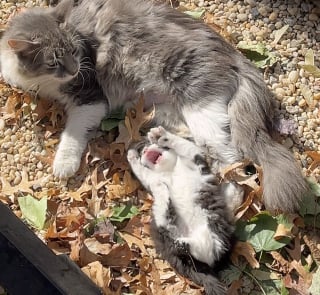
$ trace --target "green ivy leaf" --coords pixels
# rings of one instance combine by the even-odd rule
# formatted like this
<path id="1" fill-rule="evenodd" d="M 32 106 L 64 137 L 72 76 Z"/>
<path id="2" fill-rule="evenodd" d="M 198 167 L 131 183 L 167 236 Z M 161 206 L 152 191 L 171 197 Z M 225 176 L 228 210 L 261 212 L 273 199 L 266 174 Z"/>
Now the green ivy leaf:
<path id="1" fill-rule="evenodd" d="M 320 214 L 320 203 L 319 205 L 320 199 L 320 185 L 311 178 L 307 178 L 307 181 L 309 185 L 311 192 L 304 196 L 303 201 L 302 201 L 299 213 L 304 217 L 307 215 L 312 215 L 316 216 L 316 215 Z"/>
<path id="2" fill-rule="evenodd" d="M 39 200 L 29 195 L 26 196 L 18 198 L 18 202 L 22 213 L 22 217 L 25 218 L 28 223 L 38 229 L 43 229 L 45 224 L 46 219 L 47 205 L 47 198 L 45 197 Z"/>
<path id="3" fill-rule="evenodd" d="M 285 246 L 290 242 L 290 238 L 285 237 L 281 239 L 277 240 L 274 239 L 274 235 L 276 231 L 279 224 L 284 222 L 284 217 L 272 217 L 268 212 L 263 212 L 258 214 L 251 219 L 247 222 L 243 222 L 237 223 L 236 234 L 239 239 L 243 241 L 248 241 L 254 248 L 256 252 L 265 251 L 271 251 L 279 249 Z M 286 219 L 286 223 L 284 223 L 287 227 L 288 222 Z"/>
<path id="4" fill-rule="evenodd" d="M 113 209 L 113 213 L 111 217 L 110 218 L 111 221 L 116 222 L 122 222 L 127 219 L 129 219 L 138 214 L 139 213 L 139 209 L 135 206 L 131 205 L 122 205 L 124 206 L 114 207 Z"/>
<path id="5" fill-rule="evenodd" d="M 219 272 L 219 278 L 227 285 L 231 285 L 232 282 L 239 279 L 242 274 L 242 270 L 230 264 L 227 268 Z"/>
<path id="6" fill-rule="evenodd" d="M 283 286 L 283 282 L 280 280 L 268 280 L 264 281 L 259 281 L 260 287 L 262 287 L 265 293 L 265 294 L 272 295 L 279 295 L 279 294 L 283 295 L 287 295 L 289 294 L 287 289 Z"/>

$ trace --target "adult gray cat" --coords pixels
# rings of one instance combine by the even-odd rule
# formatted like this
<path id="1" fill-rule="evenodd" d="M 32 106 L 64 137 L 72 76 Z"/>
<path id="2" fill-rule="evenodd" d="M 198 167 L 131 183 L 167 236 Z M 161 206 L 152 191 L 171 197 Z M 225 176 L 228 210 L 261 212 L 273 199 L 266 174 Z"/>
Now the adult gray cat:
<path id="1" fill-rule="evenodd" d="M 171 128 L 183 123 L 187 125 L 198 145 L 208 147 L 214 158 L 218 158 L 224 165 L 240 160 L 244 156 L 250 158 L 262 166 L 263 170 L 264 203 L 268 209 L 280 209 L 284 211 L 294 211 L 298 209 L 301 199 L 307 188 L 305 181 L 291 154 L 281 145 L 272 140 L 270 133 L 272 129 L 273 111 L 273 96 L 268 89 L 257 69 L 220 36 L 202 23 L 166 6 L 156 6 L 150 2 L 139 0 L 82 0 L 77 7 L 72 8 L 73 0 L 64 0 L 54 9 L 37 9 L 25 12 L 13 19 L 1 43 L 1 60 L 2 74 L 6 80 L 27 90 L 32 88 L 38 90 L 40 95 L 58 99 L 67 105 L 68 121 L 60 143 L 54 163 L 54 174 L 60 177 L 68 177 L 74 174 L 79 167 L 80 157 L 86 145 L 87 130 L 95 127 L 104 115 L 104 111 L 128 104 L 142 91 L 146 94 L 146 105 L 158 104 L 156 123 Z M 71 93 L 70 97 L 62 90 L 72 79 L 73 68 L 69 69 L 67 64 L 73 48 L 81 48 L 91 45 L 91 65 L 95 64 L 96 78 L 106 98 L 103 103 L 100 97 L 93 99 L 92 103 L 88 103 L 92 96 L 83 103 L 81 99 L 75 100 Z M 55 70 L 49 69 L 53 64 L 49 62 L 50 58 L 58 62 Z M 80 57 L 74 57 L 74 63 L 81 62 Z M 66 75 L 62 78 L 58 76 L 59 71 Z"/>
<path id="2" fill-rule="evenodd" d="M 128 160 L 134 173 L 142 183 L 152 194 L 154 198 L 152 209 L 151 235 L 155 243 L 156 250 L 181 274 L 197 283 L 204 286 L 207 295 L 219 295 L 226 294 L 225 286 L 216 278 L 217 267 L 229 252 L 232 244 L 232 235 L 234 229 L 230 212 L 227 206 L 229 195 L 225 193 L 223 185 L 219 183 L 219 179 L 216 175 L 212 174 L 201 149 L 193 143 L 169 132 L 160 127 L 150 129 L 148 136 L 149 142 L 142 142 L 128 151 Z"/>

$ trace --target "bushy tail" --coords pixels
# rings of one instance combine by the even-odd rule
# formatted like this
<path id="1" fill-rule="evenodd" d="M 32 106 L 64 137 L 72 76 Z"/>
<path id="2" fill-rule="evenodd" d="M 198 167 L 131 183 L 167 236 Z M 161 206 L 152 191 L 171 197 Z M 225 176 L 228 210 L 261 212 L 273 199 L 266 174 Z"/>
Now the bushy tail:
<path id="1" fill-rule="evenodd" d="M 205 264 L 193 259 L 193 263 L 190 263 L 191 260 L 188 257 L 185 262 L 183 257 L 177 256 L 172 256 L 168 260 L 171 265 L 175 268 L 177 272 L 191 280 L 195 283 L 199 285 L 204 287 L 205 293 L 207 295 L 224 295 L 227 293 L 227 289 L 225 285 L 221 282 L 220 282 L 216 276 L 214 276 L 212 268 Z"/>
<path id="2" fill-rule="evenodd" d="M 272 126 L 274 108 L 273 103 L 274 99 L 273 95 L 269 90 L 260 76 L 249 64 L 244 64 L 246 75 L 240 82 L 238 92 L 232 100 L 229 107 L 229 114 L 231 122 L 231 134 L 233 143 L 244 153 L 244 156 L 249 158 L 261 165 L 263 170 L 263 188 L 264 204 L 268 210 L 281 210 L 287 212 L 296 212 L 300 207 L 300 203 L 303 196 L 309 189 L 298 166 L 292 154 L 284 147 L 271 138 L 270 133 Z"/>
<path id="3" fill-rule="evenodd" d="M 196 283 L 204 287 L 205 293 L 207 295 L 223 295 L 227 293 L 227 290 L 225 285 L 218 280 L 215 276 L 198 272 L 196 272 L 192 269 L 190 269 L 189 274 L 189 278 Z"/>

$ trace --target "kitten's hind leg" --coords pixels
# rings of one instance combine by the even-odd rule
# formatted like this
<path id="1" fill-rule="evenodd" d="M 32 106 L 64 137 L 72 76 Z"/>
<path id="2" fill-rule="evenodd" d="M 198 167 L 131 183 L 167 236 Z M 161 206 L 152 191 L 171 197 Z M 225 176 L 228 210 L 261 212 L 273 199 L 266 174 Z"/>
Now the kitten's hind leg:
<path id="1" fill-rule="evenodd" d="M 54 159 L 53 170 L 54 175 L 60 178 L 67 178 L 73 176 L 79 168 L 81 160 L 81 157 L 86 147 L 88 139 L 88 132 L 91 130 L 96 129 L 99 125 L 106 112 L 106 104 L 101 102 L 96 104 L 89 104 L 70 107 L 67 111 L 68 117 L 65 129 L 62 133 L 57 151 Z"/>
<path id="2" fill-rule="evenodd" d="M 204 156 L 204 151 L 198 146 L 194 143 L 186 139 L 173 134 L 164 129 L 164 128 L 160 126 L 155 128 L 152 128 L 148 134 L 148 138 L 151 143 L 155 143 L 160 146 L 169 148 L 173 150 L 180 156 L 190 159 L 194 159 L 198 155 Z"/>

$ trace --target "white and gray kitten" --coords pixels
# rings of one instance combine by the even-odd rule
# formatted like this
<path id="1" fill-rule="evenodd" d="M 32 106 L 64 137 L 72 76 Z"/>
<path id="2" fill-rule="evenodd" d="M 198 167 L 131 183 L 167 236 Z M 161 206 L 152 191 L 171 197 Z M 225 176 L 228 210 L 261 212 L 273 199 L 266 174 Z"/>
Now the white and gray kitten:
<path id="1" fill-rule="evenodd" d="M 134 173 L 141 182 L 152 194 L 154 198 L 152 209 L 152 215 L 151 234 L 157 250 L 178 272 L 204 287 L 207 294 L 225 295 L 225 287 L 215 276 L 216 267 L 225 257 L 229 253 L 232 243 L 233 226 L 230 211 L 226 204 L 228 197 L 224 195 L 224 189 L 215 175 L 211 173 L 202 150 L 192 142 L 170 133 L 161 127 L 153 128 L 148 134 L 149 143 L 137 145 L 138 148 L 128 149 L 128 160 Z"/>
<path id="2" fill-rule="evenodd" d="M 263 169 L 264 204 L 270 210 L 296 211 L 307 188 L 301 172 L 289 151 L 271 138 L 274 110 L 273 106 L 274 98 L 257 69 L 218 34 L 200 22 L 180 12 L 163 5 L 155 5 L 151 1 L 135 0 L 80 0 L 77 6 L 73 7 L 73 0 L 63 0 L 55 9 L 36 9 L 24 12 L 12 19 L 1 42 L 1 70 L 5 80 L 24 89 L 38 91 L 40 95 L 57 99 L 66 104 L 68 119 L 66 128 L 62 135 L 54 163 L 54 175 L 61 177 L 68 177 L 74 174 L 79 167 L 81 155 L 86 145 L 88 130 L 97 127 L 105 114 L 120 106 L 130 105 L 140 92 L 145 92 L 147 107 L 156 104 L 156 124 L 172 128 L 186 125 L 199 146 L 207 146 L 212 156 L 224 166 L 247 157 L 261 165 Z M 73 85 L 72 79 L 76 74 L 80 82 L 83 75 L 75 73 L 76 67 L 86 69 L 92 80 L 89 84 L 84 76 L 84 87 L 78 83 L 74 92 L 65 90 Z M 75 50 L 81 56 L 71 54 Z"/>

